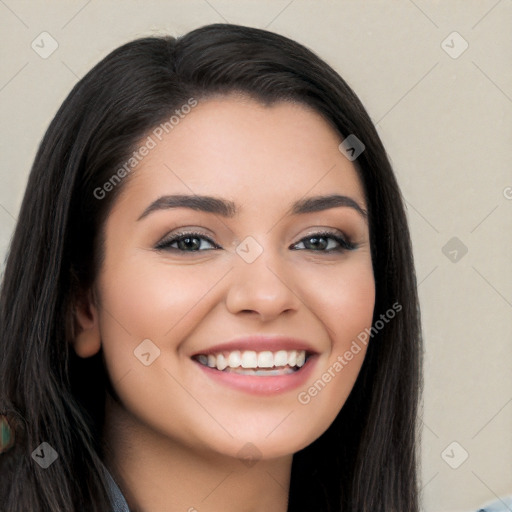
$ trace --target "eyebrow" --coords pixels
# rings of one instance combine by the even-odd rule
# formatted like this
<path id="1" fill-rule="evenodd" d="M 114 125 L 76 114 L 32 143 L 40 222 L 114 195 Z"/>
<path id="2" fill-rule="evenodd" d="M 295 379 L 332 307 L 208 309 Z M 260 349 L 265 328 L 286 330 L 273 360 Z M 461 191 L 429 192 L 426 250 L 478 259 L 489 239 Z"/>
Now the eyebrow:
<path id="1" fill-rule="evenodd" d="M 137 222 L 155 211 L 176 208 L 188 208 L 193 210 L 216 214 L 226 218 L 233 218 L 240 214 L 240 208 L 232 201 L 217 197 L 202 195 L 166 195 L 160 197 L 149 205 L 138 218 Z M 347 196 L 336 194 L 330 195 L 309 197 L 295 201 L 288 210 L 288 215 L 297 215 L 317 212 L 338 207 L 348 207 L 357 211 L 367 222 L 367 211 L 363 208 L 353 199 Z"/>

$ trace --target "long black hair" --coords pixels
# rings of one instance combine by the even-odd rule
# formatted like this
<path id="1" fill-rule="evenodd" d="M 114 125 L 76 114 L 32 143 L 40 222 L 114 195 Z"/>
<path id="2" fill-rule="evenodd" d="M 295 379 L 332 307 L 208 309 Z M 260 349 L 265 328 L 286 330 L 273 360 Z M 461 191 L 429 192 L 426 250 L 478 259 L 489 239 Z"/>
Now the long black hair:
<path id="1" fill-rule="evenodd" d="M 354 388 L 335 420 L 321 437 L 293 456 L 289 512 L 358 511 L 418 511 L 417 455 L 418 434 L 417 409 L 422 386 L 421 369 L 422 349 L 419 309 L 410 237 L 402 198 L 386 152 L 370 118 L 354 92 L 332 68 L 307 48 L 285 37 L 264 30 L 228 24 L 215 24 L 198 28 L 178 38 L 168 36 L 139 38 L 112 51 L 76 84 L 50 124 L 36 154 L 9 251 L 0 296 L 0 412 L 7 417 L 15 435 L 14 447 L 0 456 L 0 508 L 4 512 L 75 511 L 105 512 L 110 510 L 108 488 L 101 468 L 104 452 L 101 442 L 105 395 L 110 384 L 100 352 L 91 358 L 80 359 L 69 346 L 75 332 L 74 308 L 93 283 L 103 261 L 103 226 L 124 182 L 100 199 L 94 194 L 131 155 L 141 139 L 192 98 L 200 101 L 214 95 L 240 91 L 267 105 L 282 101 L 300 102 L 318 111 L 344 138 L 353 134 L 366 145 L 355 164 L 364 188 L 368 210 L 371 251 L 376 290 L 374 322 L 395 303 L 403 307 L 394 319 L 373 335 Z M 44 441 L 60 455 L 57 462 L 42 470 L 30 455 Z"/>

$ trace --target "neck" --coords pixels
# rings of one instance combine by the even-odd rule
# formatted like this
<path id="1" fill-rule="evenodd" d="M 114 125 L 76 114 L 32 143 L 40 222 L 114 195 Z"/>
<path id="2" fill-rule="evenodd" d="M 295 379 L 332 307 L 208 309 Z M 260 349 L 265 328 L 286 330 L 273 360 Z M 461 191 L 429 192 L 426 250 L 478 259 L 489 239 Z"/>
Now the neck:
<path id="1" fill-rule="evenodd" d="M 157 512 L 165 510 L 171 512 L 286 512 L 291 472 L 292 455 L 270 460 L 244 461 L 221 454 L 200 452 L 191 446 L 185 446 L 142 423 L 119 404 L 107 395 L 105 423 L 103 433 L 103 441 L 105 448 L 105 464 L 118 483 L 132 512 Z"/>

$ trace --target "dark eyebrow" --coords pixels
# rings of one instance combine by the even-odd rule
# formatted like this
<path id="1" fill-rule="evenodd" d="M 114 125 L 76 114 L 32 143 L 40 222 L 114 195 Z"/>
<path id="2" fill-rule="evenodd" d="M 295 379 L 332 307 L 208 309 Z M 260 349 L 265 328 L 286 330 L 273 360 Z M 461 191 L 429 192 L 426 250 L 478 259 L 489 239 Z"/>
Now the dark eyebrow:
<path id="1" fill-rule="evenodd" d="M 192 195 L 167 195 L 159 198 L 149 205 L 139 217 L 137 220 L 141 220 L 153 211 L 172 208 L 187 208 L 204 212 L 217 214 L 227 218 L 232 218 L 236 216 L 239 211 L 234 202 L 210 196 Z"/>
<path id="2" fill-rule="evenodd" d="M 337 207 L 347 207 L 352 208 L 358 212 L 363 217 L 366 222 L 367 218 L 367 211 L 363 208 L 353 199 L 347 196 L 336 194 L 324 196 L 317 196 L 301 199 L 292 204 L 289 214 L 294 215 L 321 211 Z"/>
<path id="3" fill-rule="evenodd" d="M 234 202 L 216 197 L 200 195 L 167 195 L 159 198 L 149 205 L 139 217 L 137 220 L 141 220 L 152 212 L 158 210 L 174 208 L 187 208 L 199 211 L 221 215 L 226 218 L 233 218 L 240 213 L 240 209 Z M 321 211 L 337 207 L 347 207 L 355 209 L 367 222 L 367 211 L 360 206 L 354 199 L 343 195 L 333 194 L 333 195 L 309 197 L 294 202 L 288 212 L 288 215 L 298 215 Z"/>

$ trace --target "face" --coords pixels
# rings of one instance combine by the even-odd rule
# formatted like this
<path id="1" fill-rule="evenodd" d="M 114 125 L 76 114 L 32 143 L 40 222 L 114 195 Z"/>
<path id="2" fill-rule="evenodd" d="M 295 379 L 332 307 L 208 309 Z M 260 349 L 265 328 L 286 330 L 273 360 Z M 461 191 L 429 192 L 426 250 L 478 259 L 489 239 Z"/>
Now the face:
<path id="1" fill-rule="evenodd" d="M 371 326 L 375 294 L 364 192 L 353 164 L 337 149 L 342 139 L 317 113 L 304 106 L 282 102 L 268 108 L 251 99 L 230 96 L 202 101 L 167 134 L 151 135 L 156 143 L 126 182 L 105 224 L 105 260 L 94 287 L 99 300 L 92 308 L 98 344 L 90 340 L 77 343 L 77 353 L 90 355 L 102 346 L 110 379 L 123 405 L 140 429 L 194 450 L 236 456 L 251 442 L 263 459 L 289 455 L 310 444 L 329 427 L 349 395 L 364 358 L 366 346 L 360 343 L 358 352 L 352 343 L 363 330 Z M 168 196 L 203 195 L 217 199 L 201 202 L 196 196 L 194 209 Z M 304 202 L 312 197 L 343 196 L 333 201 Z"/>

